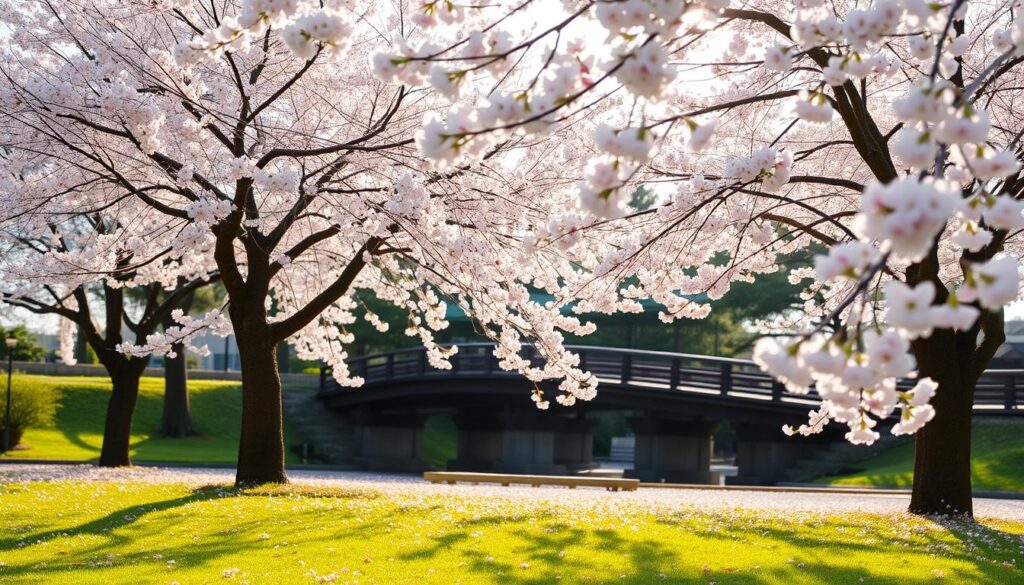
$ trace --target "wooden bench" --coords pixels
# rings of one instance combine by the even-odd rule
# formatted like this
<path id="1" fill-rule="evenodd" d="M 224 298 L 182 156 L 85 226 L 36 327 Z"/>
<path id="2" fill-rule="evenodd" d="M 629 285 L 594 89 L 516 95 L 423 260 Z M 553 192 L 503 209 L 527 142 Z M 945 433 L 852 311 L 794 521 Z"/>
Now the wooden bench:
<path id="1" fill-rule="evenodd" d="M 640 482 L 636 479 L 576 476 L 555 476 L 462 472 L 449 472 L 427 471 L 423 476 L 425 480 L 434 483 L 447 483 L 453 485 L 458 482 L 485 483 L 498 483 L 505 487 L 511 484 L 521 484 L 536 487 L 543 485 L 565 486 L 571 489 L 578 487 L 602 487 L 612 491 L 624 490 L 629 491 L 635 491 L 638 487 Z"/>

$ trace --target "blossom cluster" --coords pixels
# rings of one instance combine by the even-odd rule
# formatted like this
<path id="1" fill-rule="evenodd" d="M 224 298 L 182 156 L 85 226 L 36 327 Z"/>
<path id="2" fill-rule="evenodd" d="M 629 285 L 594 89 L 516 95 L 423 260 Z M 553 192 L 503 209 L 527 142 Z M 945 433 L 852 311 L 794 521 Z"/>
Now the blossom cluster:
<path id="1" fill-rule="evenodd" d="M 221 337 L 230 336 L 233 330 L 230 320 L 218 310 L 215 309 L 200 317 L 187 316 L 181 309 L 175 309 L 171 316 L 176 325 L 165 328 L 163 332 L 151 334 L 143 344 L 124 342 L 118 345 L 116 349 L 120 352 L 130 356 L 141 357 L 152 355 L 165 356 L 169 358 L 177 357 L 174 347 L 179 345 L 192 354 L 203 356 L 210 355 L 208 346 L 195 346 L 192 342 L 198 337 L 209 331 Z"/>
<path id="2" fill-rule="evenodd" d="M 786 150 L 779 151 L 770 147 L 765 147 L 758 150 L 748 157 L 735 157 L 725 166 L 724 177 L 742 183 L 749 183 L 760 180 L 762 190 L 769 192 L 775 192 L 784 186 L 789 180 L 793 163 L 793 156 L 791 152 Z"/>
<path id="3" fill-rule="evenodd" d="M 220 19 L 219 26 L 207 30 L 202 34 L 181 42 L 175 48 L 175 58 L 178 65 L 187 68 L 192 67 L 207 59 L 215 58 L 227 52 L 243 52 L 249 49 L 251 44 L 267 33 L 268 29 L 277 29 L 286 46 L 297 56 L 305 60 L 310 60 L 321 50 L 325 49 L 338 56 L 351 44 L 354 27 L 351 11 L 325 7 L 303 0 L 243 0 L 239 14 Z"/>
<path id="4" fill-rule="evenodd" d="M 785 384 L 786 389 L 797 394 L 807 394 L 812 386 L 823 401 L 821 410 L 811 413 L 811 421 L 797 430 L 785 427 L 787 434 L 811 434 L 822 430 L 824 422 L 830 419 L 848 425 L 847 439 L 854 444 L 871 444 L 881 436 L 874 429 L 880 420 L 886 419 L 897 409 L 901 409 L 900 422 L 891 429 L 894 435 L 913 433 L 934 417 L 935 410 L 928 402 L 938 386 L 931 378 L 920 379 L 911 389 L 899 388 L 900 381 L 914 370 L 915 363 L 908 354 L 909 340 L 897 330 L 892 328 L 880 331 L 868 330 L 857 340 L 840 341 L 834 339 L 801 341 L 790 344 L 781 344 L 775 339 L 767 338 L 760 340 L 755 348 L 755 362 Z"/>

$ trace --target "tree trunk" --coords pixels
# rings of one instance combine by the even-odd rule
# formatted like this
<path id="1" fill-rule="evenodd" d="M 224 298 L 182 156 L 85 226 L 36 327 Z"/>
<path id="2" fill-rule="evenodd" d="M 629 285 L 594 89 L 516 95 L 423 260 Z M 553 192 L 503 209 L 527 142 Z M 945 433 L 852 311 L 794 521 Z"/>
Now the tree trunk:
<path id="1" fill-rule="evenodd" d="M 242 424 L 236 480 L 236 485 L 250 485 L 266 483 L 287 483 L 283 437 L 282 389 L 277 367 L 276 344 L 271 339 L 265 319 L 254 319 L 262 322 L 254 324 L 241 317 L 238 307 L 231 313 L 236 330 L 241 365 L 243 406 L 242 413 Z"/>
<path id="2" fill-rule="evenodd" d="M 935 418 L 917 432 L 912 496 L 909 509 L 911 513 L 933 515 L 973 515 L 971 476 L 971 430 L 973 399 L 975 387 L 975 337 L 965 333 L 954 334 L 951 330 L 936 330 L 930 338 L 913 341 L 913 347 L 921 377 L 930 377 L 940 385 L 931 401 L 936 411 Z"/>
<path id="3" fill-rule="evenodd" d="M 113 387 L 108 406 L 99 465 L 103 467 L 131 466 L 130 455 L 130 439 L 134 412 L 138 397 L 140 378 L 149 359 L 140 360 L 134 357 L 133 362 L 142 362 L 141 365 L 130 363 L 128 359 L 119 360 L 116 364 L 107 366 Z"/>
<path id="4" fill-rule="evenodd" d="M 171 345 L 175 358 L 164 358 L 165 386 L 160 432 L 163 437 L 180 438 L 192 435 L 194 431 L 192 424 L 188 391 L 187 359 L 183 342 Z M 188 314 L 195 297 L 194 293 L 188 293 L 178 304 L 177 308 Z M 172 312 L 168 312 L 161 320 L 161 324 L 165 332 L 176 325 Z"/>
<path id="5" fill-rule="evenodd" d="M 280 373 L 289 373 L 290 369 L 289 362 L 290 353 L 288 343 L 280 343 L 277 347 L 276 354 L 277 352 L 278 369 Z"/>
<path id="6" fill-rule="evenodd" d="M 188 391 L 187 386 L 187 361 L 183 344 L 175 344 L 172 349 L 176 355 L 172 358 L 165 358 L 164 364 L 165 374 L 165 386 L 160 433 L 164 437 L 180 438 L 192 435 L 194 431 L 192 424 Z"/>
<path id="7" fill-rule="evenodd" d="M 87 337 L 81 326 L 82 325 L 77 325 L 77 334 L 74 347 L 74 359 L 80 364 L 88 364 L 93 363 L 89 354 Z"/>

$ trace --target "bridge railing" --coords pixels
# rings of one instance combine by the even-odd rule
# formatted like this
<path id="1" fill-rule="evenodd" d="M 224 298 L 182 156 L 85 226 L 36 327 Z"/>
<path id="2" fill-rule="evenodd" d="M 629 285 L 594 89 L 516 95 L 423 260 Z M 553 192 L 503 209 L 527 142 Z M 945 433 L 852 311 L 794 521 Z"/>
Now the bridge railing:
<path id="1" fill-rule="evenodd" d="M 593 373 L 602 383 L 659 390 L 699 393 L 754 400 L 779 401 L 813 404 L 816 400 L 813 390 L 810 396 L 791 392 L 748 360 L 676 353 L 591 346 L 566 346 L 580 356 L 580 367 Z M 430 366 L 424 347 L 410 348 L 353 358 L 348 361 L 351 375 L 363 377 L 367 385 L 392 381 L 460 376 L 467 377 L 520 377 L 519 373 L 502 370 L 493 354 L 493 345 L 484 343 L 458 344 L 458 352 L 450 357 L 451 369 L 441 370 Z M 994 369 L 985 372 L 980 378 L 975 390 L 975 409 L 981 411 L 1024 411 L 1024 370 Z M 321 394 L 351 390 L 340 387 L 325 369 L 321 376 Z M 524 346 L 522 356 L 536 366 L 541 366 L 544 362 L 532 346 Z M 914 382 L 905 380 L 899 386 L 908 387 Z"/>

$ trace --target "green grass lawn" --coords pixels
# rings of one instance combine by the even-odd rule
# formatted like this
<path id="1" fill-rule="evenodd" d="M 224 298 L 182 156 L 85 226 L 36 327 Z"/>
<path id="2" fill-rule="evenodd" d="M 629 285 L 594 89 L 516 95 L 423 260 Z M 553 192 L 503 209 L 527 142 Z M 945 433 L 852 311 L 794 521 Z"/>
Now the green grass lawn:
<path id="1" fill-rule="evenodd" d="M 386 493 L 297 486 L 236 491 L 229 488 L 122 482 L 57 482 L 0 485 L 0 582 L 13 584 L 214 583 L 286 584 L 295 583 L 427 584 L 688 583 L 727 585 L 1021 583 L 1020 524 L 933 521 L 904 515 L 835 517 L 731 510 L 722 512 L 638 506 L 636 499 L 616 505 L 619 494 L 608 494 L 583 506 L 567 491 L 564 500 L 552 501 L 420 492 L 417 485 Z"/>
<path id="2" fill-rule="evenodd" d="M 1024 492 L 1024 421 L 1016 419 L 975 418 L 972 436 L 972 480 L 974 489 Z M 814 481 L 821 483 L 862 486 L 892 486 L 907 487 L 912 486 L 914 454 L 914 444 L 911 442 L 897 446 L 861 463 L 867 469 L 850 475 L 820 478 Z"/>
<path id="3" fill-rule="evenodd" d="M 163 438 L 155 434 L 161 416 L 164 382 L 162 378 L 144 377 L 141 381 L 139 398 L 134 418 L 131 455 L 134 462 L 174 462 L 235 464 L 237 454 L 241 415 L 240 384 L 234 381 L 189 380 L 189 388 L 193 419 L 198 435 L 185 438 Z M 104 420 L 111 387 L 109 378 L 90 377 L 24 376 L 36 383 L 55 387 L 58 404 L 54 424 L 46 428 L 35 428 L 27 430 L 21 442 L 24 447 L 9 452 L 4 458 L 96 461 L 100 453 Z M 286 445 L 301 442 L 286 426 Z M 289 462 L 297 462 L 298 458 L 289 452 Z"/>

